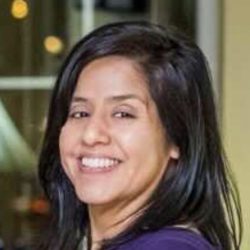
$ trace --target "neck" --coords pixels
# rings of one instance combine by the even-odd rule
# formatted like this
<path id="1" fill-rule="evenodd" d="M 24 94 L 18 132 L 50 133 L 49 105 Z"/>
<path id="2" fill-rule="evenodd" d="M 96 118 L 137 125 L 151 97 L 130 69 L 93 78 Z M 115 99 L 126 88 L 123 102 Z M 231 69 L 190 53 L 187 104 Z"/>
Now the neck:
<path id="1" fill-rule="evenodd" d="M 88 207 L 90 223 L 91 235 L 92 243 L 99 242 L 103 240 L 112 238 L 122 232 L 132 224 L 141 213 L 140 209 L 141 207 L 141 202 L 136 201 L 132 202 L 130 202 L 113 205 L 89 205 Z"/>

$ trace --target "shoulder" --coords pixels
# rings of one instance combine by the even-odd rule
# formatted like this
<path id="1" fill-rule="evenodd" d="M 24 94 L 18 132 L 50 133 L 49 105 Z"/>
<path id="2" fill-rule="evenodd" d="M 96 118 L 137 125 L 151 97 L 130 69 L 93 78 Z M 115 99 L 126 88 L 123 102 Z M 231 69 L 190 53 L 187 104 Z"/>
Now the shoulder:
<path id="1" fill-rule="evenodd" d="M 165 228 L 158 231 L 146 233 L 135 239 L 128 242 L 119 248 L 119 250 L 150 250 L 216 250 L 219 249 L 213 246 L 202 236 L 196 233 L 186 229 L 174 228 Z"/>

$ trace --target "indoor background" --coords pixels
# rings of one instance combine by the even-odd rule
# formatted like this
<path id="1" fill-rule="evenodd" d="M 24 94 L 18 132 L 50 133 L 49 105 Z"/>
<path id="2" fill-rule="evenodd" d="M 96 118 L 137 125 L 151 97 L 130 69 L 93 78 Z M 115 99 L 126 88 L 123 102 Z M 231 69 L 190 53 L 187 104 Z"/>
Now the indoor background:
<path id="1" fill-rule="evenodd" d="M 36 163 L 42 139 L 51 89 L 54 83 L 56 75 L 63 60 L 74 43 L 94 28 L 110 22 L 126 20 L 148 20 L 164 25 L 174 25 L 185 32 L 195 40 L 203 50 L 209 61 L 212 71 L 222 133 L 228 156 L 239 187 L 242 202 L 244 230 L 242 250 L 250 250 L 250 201 L 249 197 L 250 163 L 250 84 L 249 76 L 250 70 L 250 0 L 98 0 L 0 0 L 0 250 L 6 245 L 4 249 L 28 250 L 30 240 L 39 230 L 46 221 L 48 210 L 48 205 L 42 194 L 37 177 Z"/>

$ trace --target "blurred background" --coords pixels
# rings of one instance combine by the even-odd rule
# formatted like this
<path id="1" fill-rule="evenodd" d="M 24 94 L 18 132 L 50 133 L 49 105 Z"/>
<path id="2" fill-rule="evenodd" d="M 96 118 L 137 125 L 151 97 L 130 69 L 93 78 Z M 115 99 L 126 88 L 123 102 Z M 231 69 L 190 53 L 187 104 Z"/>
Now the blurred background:
<path id="1" fill-rule="evenodd" d="M 173 25 L 178 27 L 194 39 L 204 51 L 210 63 L 223 138 L 228 156 L 239 187 L 243 206 L 244 233 L 242 250 L 250 250 L 250 201 L 249 197 L 250 161 L 250 84 L 249 76 L 250 66 L 250 0 L 98 0 L 0 0 L 0 249 L 23 250 L 31 249 L 29 245 L 32 237 L 46 221 L 49 207 L 44 198 L 37 177 L 37 159 L 43 135 L 49 99 L 56 75 L 63 60 L 76 41 L 98 26 L 115 21 L 130 20 L 147 20 L 164 25 Z"/>

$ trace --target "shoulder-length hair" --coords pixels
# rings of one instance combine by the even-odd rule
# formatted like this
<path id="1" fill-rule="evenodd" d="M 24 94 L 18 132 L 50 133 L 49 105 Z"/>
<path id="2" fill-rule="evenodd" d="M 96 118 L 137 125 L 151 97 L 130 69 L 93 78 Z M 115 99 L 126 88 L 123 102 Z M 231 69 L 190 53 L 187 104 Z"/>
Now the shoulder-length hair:
<path id="1" fill-rule="evenodd" d="M 138 64 L 146 77 L 149 91 L 157 107 L 161 121 L 165 129 L 167 139 L 179 148 L 180 156 L 178 160 L 172 160 L 167 167 L 163 178 L 134 223 L 118 236 L 104 243 L 103 249 L 122 243 L 127 236 L 133 237 L 141 234 L 146 231 L 156 230 L 166 226 L 191 224 L 201 232 L 212 244 L 220 246 L 223 250 L 239 249 L 241 234 L 241 216 L 238 194 L 228 168 L 219 133 L 209 71 L 206 60 L 200 49 L 191 41 L 172 29 L 166 29 L 160 26 L 144 22 L 124 22 L 106 25 L 97 29 L 78 42 L 69 55 L 63 65 L 54 88 L 50 105 L 47 126 L 39 162 L 39 175 L 41 183 L 50 202 L 53 218 L 45 240 L 41 244 L 40 249 L 53 250 L 76 249 L 81 239 L 85 236 L 88 225 L 87 205 L 78 199 L 70 182 L 62 169 L 60 161 L 58 144 L 60 131 L 66 120 L 71 99 L 79 74 L 88 63 L 99 58 L 114 55 L 124 56 L 133 60 Z"/>

